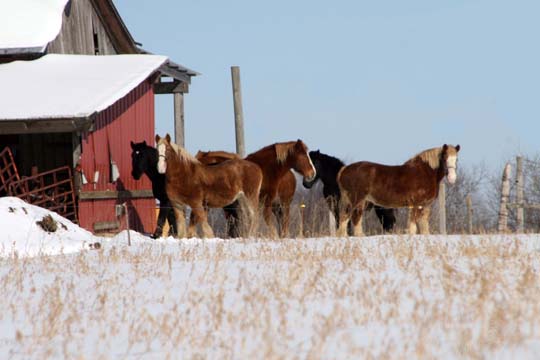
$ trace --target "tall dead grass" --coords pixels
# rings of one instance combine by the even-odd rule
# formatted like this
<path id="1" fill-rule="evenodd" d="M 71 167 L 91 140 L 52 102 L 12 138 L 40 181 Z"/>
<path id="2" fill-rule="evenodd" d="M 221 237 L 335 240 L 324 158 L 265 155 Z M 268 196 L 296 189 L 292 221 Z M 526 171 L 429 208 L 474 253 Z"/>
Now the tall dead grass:
<path id="1" fill-rule="evenodd" d="M 540 256 L 536 241 L 507 237 L 419 237 L 397 236 L 342 239 L 253 240 L 243 239 L 213 242 L 194 240 L 166 246 L 155 243 L 128 248 L 117 244 L 104 244 L 104 250 L 83 252 L 77 255 L 0 260 L 0 283 L 4 297 L 0 305 L 0 326 L 4 329 L 0 352 L 3 358 L 42 358 L 53 357 L 76 358 L 156 357 L 165 358 L 352 358 L 455 357 L 482 358 L 504 353 L 510 349 L 531 350 L 530 343 L 540 344 L 540 330 L 537 324 L 540 313 Z"/>

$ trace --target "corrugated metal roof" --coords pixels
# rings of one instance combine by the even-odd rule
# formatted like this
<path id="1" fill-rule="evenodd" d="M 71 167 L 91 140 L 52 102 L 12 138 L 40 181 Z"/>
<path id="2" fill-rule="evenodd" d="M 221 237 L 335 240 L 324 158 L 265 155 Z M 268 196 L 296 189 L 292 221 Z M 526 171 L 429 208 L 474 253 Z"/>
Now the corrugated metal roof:
<path id="1" fill-rule="evenodd" d="M 54 40 L 60 31 L 62 24 L 62 14 L 68 0 L 5 0 L 0 2 L 0 54 L 6 54 L 26 52 L 42 52 L 50 41 Z"/>
<path id="2" fill-rule="evenodd" d="M 32 61 L 18 61 L 0 65 L 0 121 L 6 121 L 32 119 L 46 119 L 87 118 L 96 112 L 102 111 L 127 94 L 167 62 L 167 57 L 155 55 L 119 55 L 107 56 L 61 55 L 51 54 Z"/>

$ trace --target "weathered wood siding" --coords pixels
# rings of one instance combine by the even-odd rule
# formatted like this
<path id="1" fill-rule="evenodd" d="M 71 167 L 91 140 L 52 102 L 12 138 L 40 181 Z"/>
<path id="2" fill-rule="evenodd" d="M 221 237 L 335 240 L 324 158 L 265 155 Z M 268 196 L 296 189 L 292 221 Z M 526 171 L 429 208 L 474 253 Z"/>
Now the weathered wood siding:
<path id="1" fill-rule="evenodd" d="M 56 39 L 50 43 L 47 49 L 47 53 L 68 54 L 78 54 L 95 55 L 94 32 L 97 36 L 97 46 L 100 55 L 115 55 L 117 53 L 105 28 L 103 23 L 89 0 L 72 0 L 67 5 L 63 15 L 62 29 Z"/>

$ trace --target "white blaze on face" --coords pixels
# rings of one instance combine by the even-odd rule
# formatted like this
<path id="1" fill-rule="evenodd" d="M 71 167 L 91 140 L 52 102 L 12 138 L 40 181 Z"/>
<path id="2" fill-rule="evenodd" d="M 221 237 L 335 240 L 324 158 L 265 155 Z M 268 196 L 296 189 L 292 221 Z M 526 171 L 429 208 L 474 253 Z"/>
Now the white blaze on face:
<path id="1" fill-rule="evenodd" d="M 455 155 L 450 155 L 447 159 L 447 168 L 448 170 L 447 179 L 450 184 L 454 184 L 456 180 L 457 176 L 456 170 L 457 156 Z"/>
<path id="2" fill-rule="evenodd" d="M 164 174 L 166 171 L 167 166 L 165 158 L 165 154 L 166 148 L 165 144 L 159 144 L 157 148 L 158 152 L 158 158 L 157 169 L 160 174 Z"/>
<path id="3" fill-rule="evenodd" d="M 306 180 L 310 181 L 313 180 L 316 176 L 316 168 L 315 168 L 309 155 L 309 151 L 306 151 L 306 154 L 309 160 L 310 166 L 312 167 L 313 171 L 313 176 L 310 178 Z"/>

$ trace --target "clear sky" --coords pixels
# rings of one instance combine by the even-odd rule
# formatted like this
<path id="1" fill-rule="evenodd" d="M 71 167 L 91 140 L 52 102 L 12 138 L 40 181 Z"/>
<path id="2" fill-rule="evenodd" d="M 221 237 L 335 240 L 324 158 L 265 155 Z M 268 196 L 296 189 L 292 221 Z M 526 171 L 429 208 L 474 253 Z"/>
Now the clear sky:
<path id="1" fill-rule="evenodd" d="M 466 164 L 484 162 L 491 168 L 498 168 L 504 160 L 518 153 L 533 154 L 540 153 L 540 0 L 453 0 L 363 1 L 276 0 L 270 1 L 237 0 L 217 1 L 186 0 L 114 0 L 115 4 L 134 38 L 150 51 L 169 56 L 172 60 L 203 74 L 194 79 L 185 100 L 186 126 L 186 146 L 189 151 L 216 149 L 235 151 L 230 65 L 239 65 L 241 70 L 247 153 L 275 142 L 302 138 L 309 147 L 340 157 L 348 162 L 367 160 L 391 164 L 401 163 L 419 151 L 446 143 L 461 144 L 460 162 Z M 173 132 L 173 101 L 171 95 L 162 95 L 157 98 L 156 133 Z"/>

